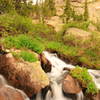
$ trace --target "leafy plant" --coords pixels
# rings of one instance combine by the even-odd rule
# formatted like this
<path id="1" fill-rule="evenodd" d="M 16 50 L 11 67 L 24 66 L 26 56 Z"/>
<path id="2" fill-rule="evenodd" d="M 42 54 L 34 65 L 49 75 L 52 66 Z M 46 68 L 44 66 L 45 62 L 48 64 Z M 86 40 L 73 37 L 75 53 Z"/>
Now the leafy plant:
<path id="1" fill-rule="evenodd" d="M 88 93 L 92 93 L 93 94 L 98 93 L 98 89 L 97 89 L 95 84 L 92 79 L 92 78 L 89 74 L 87 69 L 86 68 L 82 68 L 78 66 L 76 66 L 76 68 L 70 71 L 70 74 L 74 77 L 81 83 L 83 87 L 87 88 L 86 92 Z"/>
<path id="2" fill-rule="evenodd" d="M 94 94 L 98 93 L 98 89 L 96 87 L 94 82 L 89 82 L 88 86 L 87 87 L 87 91 L 85 92 Z"/>

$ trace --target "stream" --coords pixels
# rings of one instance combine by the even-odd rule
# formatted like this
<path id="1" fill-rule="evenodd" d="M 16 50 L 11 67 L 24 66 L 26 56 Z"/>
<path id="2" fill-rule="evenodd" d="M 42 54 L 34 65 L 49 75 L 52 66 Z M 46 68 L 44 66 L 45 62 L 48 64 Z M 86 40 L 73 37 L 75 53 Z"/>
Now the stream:
<path id="1" fill-rule="evenodd" d="M 48 61 L 50 61 L 50 62 L 52 66 L 51 72 L 48 72 L 47 74 L 50 80 L 50 90 L 49 88 L 45 95 L 45 97 L 43 97 L 43 95 L 42 91 L 36 95 L 35 99 L 32 100 L 87 100 L 83 98 L 85 97 L 84 96 L 82 90 L 80 93 L 71 95 L 72 94 L 65 94 L 62 90 L 62 85 L 61 81 L 63 78 L 66 72 L 67 74 L 67 71 L 63 70 L 65 68 L 72 69 L 76 67 L 70 64 L 66 64 L 65 62 L 58 58 L 57 54 L 53 53 L 50 53 L 46 51 L 43 52 L 43 53 Z M 100 89 L 100 71 L 98 70 L 96 70 L 88 69 L 89 74 L 91 75 L 95 83 L 97 88 Z"/>

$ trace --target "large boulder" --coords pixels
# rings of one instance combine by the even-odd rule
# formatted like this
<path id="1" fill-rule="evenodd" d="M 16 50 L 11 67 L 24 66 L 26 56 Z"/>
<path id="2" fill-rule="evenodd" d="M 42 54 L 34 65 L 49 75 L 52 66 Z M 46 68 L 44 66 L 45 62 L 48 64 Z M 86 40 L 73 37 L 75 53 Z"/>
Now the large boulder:
<path id="1" fill-rule="evenodd" d="M 67 30 L 67 34 L 70 34 L 76 36 L 74 37 L 82 38 L 86 39 L 87 38 L 91 35 L 91 33 L 81 29 L 75 28 L 70 28 Z"/>
<path id="2" fill-rule="evenodd" d="M 79 84 L 78 81 L 71 77 L 70 75 L 66 75 L 66 76 L 63 81 L 63 90 L 65 93 L 76 94 L 80 92 L 81 92 L 82 89 L 81 89 Z"/>
<path id="3" fill-rule="evenodd" d="M 27 95 L 31 97 L 33 93 L 34 93 L 34 94 L 38 92 L 43 88 L 48 85 L 49 85 L 49 80 L 47 76 L 43 70 L 42 69 L 39 61 L 32 63 L 27 62 L 23 61 L 19 61 L 15 60 L 15 58 L 11 55 L 13 54 L 7 53 L 9 54 L 0 55 L 0 74 L 1 74 L 6 78 L 10 85 L 14 86 L 15 87 L 24 91 Z"/>
<path id="4" fill-rule="evenodd" d="M 53 28 L 54 26 L 55 31 L 58 32 L 62 29 L 63 25 L 64 25 L 62 19 L 58 16 L 54 16 L 49 19 L 45 20 L 45 21 L 47 24 L 52 26 Z M 49 36 L 49 38 L 50 38 L 50 37 Z"/>
<path id="5" fill-rule="evenodd" d="M 100 21 L 100 0 L 88 0 L 89 4 L 88 2 L 88 10 L 89 20 L 95 23 L 98 23 L 96 22 Z M 84 14 L 84 9 L 85 11 L 84 6 L 84 1 L 86 0 L 73 0 L 71 1 L 75 1 L 77 2 L 72 2 L 72 4 L 74 7 L 74 9 L 78 15 L 83 14 Z M 96 2 L 93 2 L 94 1 Z M 90 2 L 91 2 L 91 3 L 90 4 Z"/>
<path id="6" fill-rule="evenodd" d="M 91 33 L 81 29 L 75 28 L 71 28 L 67 29 L 67 30 L 64 35 L 63 38 L 64 42 L 68 41 L 69 43 L 69 39 L 70 41 L 72 38 L 72 42 L 74 40 L 79 40 L 77 41 L 81 40 L 79 41 L 84 41 L 90 38 L 91 34 Z"/>
<path id="7" fill-rule="evenodd" d="M 97 2 L 89 4 L 88 11 L 89 9 L 89 19 L 94 22 L 97 23 L 99 21 L 100 23 L 100 1 Z"/>
<path id="8" fill-rule="evenodd" d="M 8 85 L 6 81 L 2 75 L 0 75 L 0 100 L 29 100 L 29 99 L 26 94 L 22 91 L 13 87 L 9 85 Z"/>

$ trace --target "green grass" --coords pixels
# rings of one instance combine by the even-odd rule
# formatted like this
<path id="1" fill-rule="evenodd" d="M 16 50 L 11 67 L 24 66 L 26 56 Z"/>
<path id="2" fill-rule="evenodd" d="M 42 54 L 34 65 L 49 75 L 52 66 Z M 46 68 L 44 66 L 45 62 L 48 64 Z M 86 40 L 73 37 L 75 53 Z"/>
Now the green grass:
<path id="1" fill-rule="evenodd" d="M 25 61 L 34 62 L 38 61 L 38 59 L 35 54 L 26 50 L 27 51 L 23 50 L 22 51 L 18 53 L 19 52 L 12 52 L 13 56 L 17 59 L 20 59 L 21 58 Z"/>
<path id="2" fill-rule="evenodd" d="M 79 81 L 82 86 L 82 87 L 87 88 L 86 92 L 89 93 L 95 94 L 98 93 L 98 89 L 97 89 L 95 84 L 92 79 L 92 78 L 89 74 L 86 68 L 82 68 L 78 66 L 76 66 L 76 68 L 72 70 L 71 70 L 70 74 Z"/>
<path id="3" fill-rule="evenodd" d="M 54 36 L 56 32 L 54 31 L 53 27 L 46 24 L 42 24 L 42 23 L 35 24 L 33 23 L 31 18 L 24 16 L 19 15 L 15 12 L 11 13 L 7 13 L 2 15 L 0 15 L 0 26 L 2 30 L 0 30 L 0 35 L 5 36 L 13 35 L 22 34 L 29 34 L 35 36 L 41 37 L 44 38 L 48 38 L 48 39 L 52 36 Z"/>
<path id="4" fill-rule="evenodd" d="M 26 61 L 33 62 L 37 61 L 38 60 L 35 55 L 36 54 L 31 53 L 27 51 L 21 51 L 20 53 L 20 57 Z"/>
<path id="5" fill-rule="evenodd" d="M 66 45 L 73 46 L 75 49 L 76 47 L 78 52 L 77 53 L 78 59 L 77 60 L 80 64 L 80 65 L 90 68 L 95 68 L 100 69 L 99 58 L 100 60 L 100 37 L 99 33 L 94 32 L 96 33 L 91 33 L 91 37 L 90 35 L 87 40 L 86 38 L 85 40 L 81 38 L 81 39 L 73 35 L 67 34 L 66 33 L 66 37 L 63 37 L 67 40 L 65 42 L 63 39 L 63 43 Z"/>
<path id="6" fill-rule="evenodd" d="M 9 36 L 5 38 L 0 42 L 2 42 L 1 44 L 3 43 L 6 48 L 15 48 L 19 49 L 24 48 L 29 49 L 33 51 L 34 51 L 39 54 L 43 52 L 41 51 L 48 50 L 55 51 L 61 56 L 62 56 L 73 64 L 83 66 L 89 68 L 93 68 L 100 69 L 100 64 L 99 62 L 100 58 L 99 54 L 100 49 L 99 46 L 100 48 L 99 41 L 100 41 L 98 37 L 98 40 L 97 38 L 93 38 L 93 37 L 89 40 L 81 43 L 81 40 L 78 44 L 77 42 L 73 40 L 71 40 L 75 42 L 72 42 L 78 45 L 73 45 L 68 43 L 66 44 L 62 43 L 64 42 L 50 41 L 49 41 L 43 38 L 36 36 L 38 37 L 34 37 L 27 35 L 18 35 L 16 36 Z"/>
<path id="7" fill-rule="evenodd" d="M 42 34 L 40 33 L 49 34 L 53 32 L 52 27 L 51 29 L 48 25 L 40 23 L 38 24 L 34 24 L 33 27 L 33 31 L 36 35 L 36 33 Z"/>
<path id="8" fill-rule="evenodd" d="M 33 38 L 27 35 L 19 35 L 17 36 L 9 36 L 5 38 L 3 42 L 6 48 L 14 48 L 14 47 L 19 49 L 20 48 L 26 48 L 34 51 L 38 53 L 41 53 L 44 49 L 44 47 L 42 43 L 40 43 L 42 42 L 37 39 L 33 39 L 35 38 L 31 39 Z"/>
<path id="9" fill-rule="evenodd" d="M 11 35 L 17 34 L 28 33 L 33 31 L 33 27 L 32 20 L 30 18 L 18 15 L 15 11 L 12 15 L 12 13 L 8 13 L 6 14 L 0 15 L 0 27 L 1 25 L 4 29 L 6 33 L 6 35 L 10 35 L 13 34 Z M 4 35 L 4 31 L 3 33 L 1 30 L 0 34 L 2 32 L 2 35 Z"/>
<path id="10" fill-rule="evenodd" d="M 54 38 L 54 37 L 56 33 L 53 27 L 46 24 L 40 23 L 36 24 L 33 24 L 33 31 L 32 35 L 35 36 L 48 39 L 49 40 L 53 38 Z"/>
<path id="11" fill-rule="evenodd" d="M 83 21 L 79 22 L 75 21 L 71 21 L 73 22 L 70 22 L 64 25 L 62 31 L 69 29 L 67 28 L 72 28 L 72 27 L 81 29 L 86 30 L 88 30 L 88 27 L 90 23 L 89 21 Z"/>
<path id="12" fill-rule="evenodd" d="M 47 47 L 46 48 L 57 51 L 60 53 L 65 54 L 66 56 L 70 55 L 68 56 L 72 56 L 72 57 L 77 55 L 77 48 L 72 47 L 74 46 L 64 45 L 63 43 L 52 41 L 53 42 L 48 42 Z"/>

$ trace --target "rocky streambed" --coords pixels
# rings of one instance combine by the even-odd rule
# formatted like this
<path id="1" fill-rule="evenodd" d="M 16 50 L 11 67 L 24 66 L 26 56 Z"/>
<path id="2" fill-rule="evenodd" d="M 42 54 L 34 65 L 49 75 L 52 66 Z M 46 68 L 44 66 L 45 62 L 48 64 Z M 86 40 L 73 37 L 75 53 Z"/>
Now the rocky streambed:
<path id="1" fill-rule="evenodd" d="M 0 91 L 4 91 L 2 92 L 0 92 L 0 100 L 8 100 L 9 97 L 9 100 L 29 100 L 29 98 L 33 100 L 100 100 L 100 95 L 99 93 L 94 95 L 90 94 L 86 95 L 84 95 L 84 89 L 80 86 L 79 82 L 70 75 L 69 72 L 71 69 L 75 68 L 75 66 L 68 64 L 67 64 L 58 58 L 56 54 L 47 52 L 48 51 L 44 51 L 40 56 L 39 54 L 39 61 L 33 63 L 25 62 L 27 61 L 22 61 L 15 59 L 11 53 L 7 53 L 7 52 L 0 54 Z M 97 87 L 100 88 L 100 80 L 99 82 L 100 76 L 100 71 L 96 71 L 89 70 L 89 72 L 92 75 Z M 5 82 L 5 78 L 7 80 L 8 84 Z M 6 95 L 7 93 L 7 97 Z M 27 93 L 27 97 L 26 95 Z"/>

